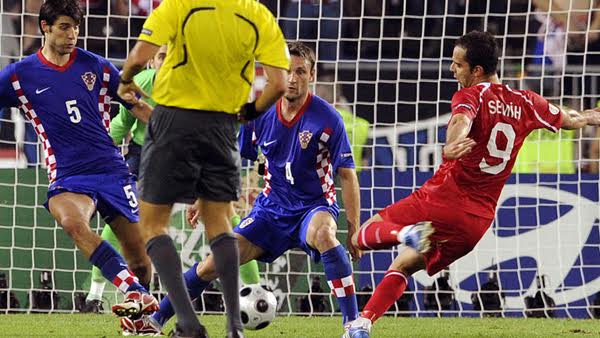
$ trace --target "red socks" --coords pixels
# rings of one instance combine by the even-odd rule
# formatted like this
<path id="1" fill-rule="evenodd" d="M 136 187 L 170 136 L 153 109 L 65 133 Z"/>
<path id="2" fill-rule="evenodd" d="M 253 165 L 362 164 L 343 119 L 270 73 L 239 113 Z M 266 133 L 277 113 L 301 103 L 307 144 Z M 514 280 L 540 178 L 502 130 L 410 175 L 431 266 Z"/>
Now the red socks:
<path id="1" fill-rule="evenodd" d="M 365 250 L 375 250 L 391 248 L 399 244 L 397 236 L 400 230 L 398 225 L 389 222 L 381 221 L 377 221 L 368 224 L 360 229 L 358 236 L 358 244 L 360 249 Z"/>
<path id="2" fill-rule="evenodd" d="M 385 313 L 401 296 L 404 292 L 407 286 L 407 277 L 401 272 L 397 270 L 388 270 L 380 283 L 376 288 L 373 294 L 361 314 L 362 317 L 370 319 L 373 323 Z"/>

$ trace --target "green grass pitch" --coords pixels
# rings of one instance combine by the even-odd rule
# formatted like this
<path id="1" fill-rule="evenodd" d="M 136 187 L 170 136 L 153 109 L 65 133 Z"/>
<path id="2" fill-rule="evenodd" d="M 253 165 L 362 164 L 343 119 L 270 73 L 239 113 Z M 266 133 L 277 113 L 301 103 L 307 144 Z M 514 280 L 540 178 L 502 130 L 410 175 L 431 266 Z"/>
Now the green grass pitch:
<path id="1" fill-rule="evenodd" d="M 563 336 L 586 337 L 600 337 L 600 321 L 596 320 L 535 319 L 477 318 L 405 318 L 383 317 L 372 330 L 372 338 L 421 337 L 555 337 Z M 16 314 L 7 315 L 1 314 L 0 319 L 0 337 L 120 337 L 117 318 L 111 315 L 67 314 Z M 278 316 L 270 326 L 260 331 L 245 331 L 247 338 L 271 337 L 288 338 L 340 337 L 342 333 L 339 317 L 292 317 Z M 225 316 L 200 316 L 201 320 L 207 327 L 211 337 L 225 337 Z M 172 327 L 171 321 L 166 330 Z"/>

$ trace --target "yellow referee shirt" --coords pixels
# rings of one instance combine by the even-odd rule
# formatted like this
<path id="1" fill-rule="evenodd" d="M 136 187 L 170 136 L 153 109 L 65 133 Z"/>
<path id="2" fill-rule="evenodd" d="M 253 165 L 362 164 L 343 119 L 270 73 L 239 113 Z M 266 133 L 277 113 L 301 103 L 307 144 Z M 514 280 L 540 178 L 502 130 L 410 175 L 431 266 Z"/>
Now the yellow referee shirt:
<path id="1" fill-rule="evenodd" d="M 145 23 L 139 39 L 159 46 L 167 43 L 169 52 L 157 77 L 152 97 L 159 105 L 191 109 L 217 111 L 235 114 L 246 103 L 250 92 L 255 72 L 255 60 L 263 64 L 289 70 L 289 54 L 285 40 L 276 20 L 267 8 L 255 0 L 163 0 L 159 7 L 152 12 Z"/>

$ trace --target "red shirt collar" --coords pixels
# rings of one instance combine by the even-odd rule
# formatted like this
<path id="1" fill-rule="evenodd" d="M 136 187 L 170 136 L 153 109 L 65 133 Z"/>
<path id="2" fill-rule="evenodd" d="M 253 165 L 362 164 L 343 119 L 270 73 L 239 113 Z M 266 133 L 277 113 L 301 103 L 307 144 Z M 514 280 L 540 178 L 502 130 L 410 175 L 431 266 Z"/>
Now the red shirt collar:
<path id="1" fill-rule="evenodd" d="M 283 98 L 279 99 L 276 105 L 276 109 L 278 118 L 281 122 L 283 124 L 287 127 L 290 128 L 301 118 L 310 104 L 312 100 L 312 94 L 309 92 L 307 97 L 304 103 L 301 107 L 297 114 L 296 114 L 292 120 L 288 121 L 284 118 L 281 111 L 281 107 Z"/>
<path id="2" fill-rule="evenodd" d="M 75 60 L 77 53 L 77 48 L 74 48 L 70 55 L 69 61 L 64 65 L 63 66 L 59 66 L 46 59 L 44 55 L 42 53 L 42 48 L 40 48 L 37 53 L 37 55 L 40 61 L 44 64 L 55 70 L 62 72 L 66 71 L 73 63 Z"/>

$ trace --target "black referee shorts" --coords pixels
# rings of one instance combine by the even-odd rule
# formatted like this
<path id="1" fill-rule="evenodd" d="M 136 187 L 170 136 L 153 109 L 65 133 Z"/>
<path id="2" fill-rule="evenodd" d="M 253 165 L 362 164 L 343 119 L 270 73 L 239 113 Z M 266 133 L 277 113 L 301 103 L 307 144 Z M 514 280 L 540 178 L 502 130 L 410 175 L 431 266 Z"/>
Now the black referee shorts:
<path id="1" fill-rule="evenodd" d="M 157 105 L 153 112 L 147 128 L 140 162 L 140 196 L 144 201 L 156 204 L 171 204 L 176 202 L 191 203 L 200 198 L 211 201 L 223 202 L 239 200 L 240 190 L 240 170 L 241 162 L 237 140 L 238 124 L 235 115 L 218 112 L 191 110 Z"/>

